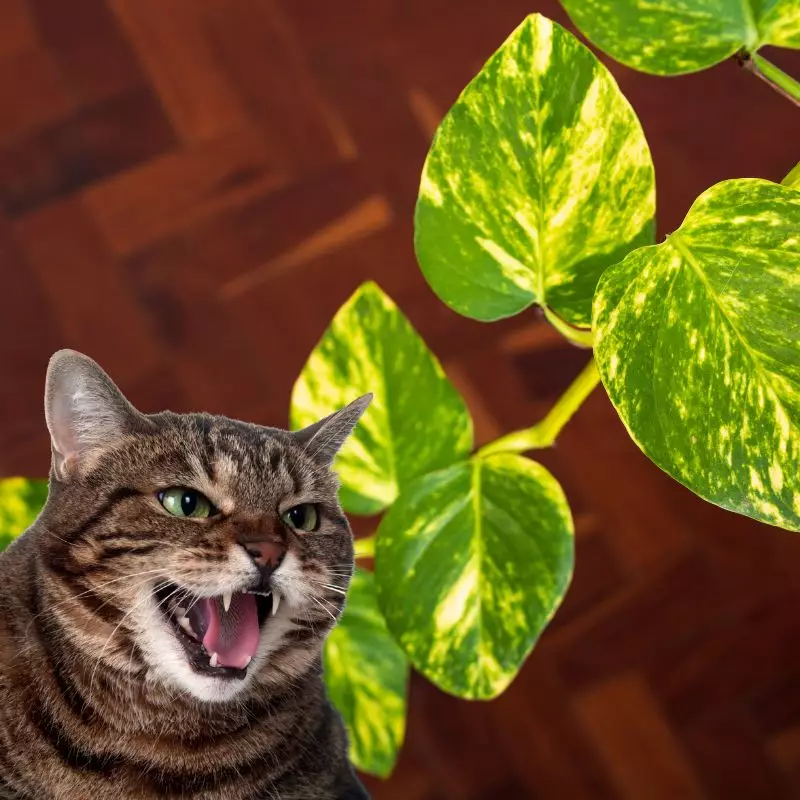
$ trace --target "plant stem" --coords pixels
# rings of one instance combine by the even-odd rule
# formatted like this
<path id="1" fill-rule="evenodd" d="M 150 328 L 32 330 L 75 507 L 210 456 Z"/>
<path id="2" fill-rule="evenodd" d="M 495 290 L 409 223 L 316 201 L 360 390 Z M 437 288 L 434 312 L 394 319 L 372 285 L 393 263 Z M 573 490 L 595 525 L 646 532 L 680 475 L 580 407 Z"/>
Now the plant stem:
<path id="1" fill-rule="evenodd" d="M 478 450 L 478 457 L 485 457 L 502 452 L 521 453 L 529 450 L 549 447 L 554 443 L 561 430 L 599 383 L 600 377 L 593 357 L 590 361 L 542 420 L 533 426 L 504 436 Z"/>
<path id="2" fill-rule="evenodd" d="M 355 559 L 366 558 L 374 558 L 376 535 L 374 534 L 367 537 L 354 540 Z"/>
<path id="3" fill-rule="evenodd" d="M 796 80 L 766 59 L 756 53 L 750 54 L 746 52 L 740 52 L 736 57 L 739 64 L 765 82 L 778 92 L 800 107 L 800 83 Z"/>
<path id="4" fill-rule="evenodd" d="M 581 347 L 592 348 L 593 338 L 591 330 L 578 328 L 568 323 L 546 306 L 544 306 L 544 313 L 547 320 L 567 339 L 571 342 Z"/>

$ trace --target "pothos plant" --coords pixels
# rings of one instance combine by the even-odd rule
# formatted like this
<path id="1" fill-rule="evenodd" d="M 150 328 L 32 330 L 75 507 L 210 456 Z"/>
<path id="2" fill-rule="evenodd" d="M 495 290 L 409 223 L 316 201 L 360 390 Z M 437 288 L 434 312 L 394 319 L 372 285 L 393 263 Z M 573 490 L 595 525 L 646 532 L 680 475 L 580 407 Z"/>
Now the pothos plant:
<path id="1" fill-rule="evenodd" d="M 474 452 L 470 412 L 436 359 L 391 299 L 374 283 L 363 284 L 340 309 L 301 373 L 291 397 L 291 426 L 303 427 L 369 390 L 376 398 L 337 461 L 343 507 L 353 515 L 383 515 L 373 536 L 357 542 L 357 556 L 374 558 L 374 571 L 357 568 L 343 619 L 331 635 L 325 651 L 325 674 L 330 693 L 349 727 L 352 759 L 362 770 L 385 776 L 391 771 L 404 734 L 409 663 L 443 690 L 469 700 L 494 698 L 510 684 L 564 597 L 573 568 L 573 524 L 567 500 L 556 479 L 542 465 L 520 454 L 552 445 L 564 424 L 601 381 L 633 440 L 662 470 L 711 503 L 773 525 L 800 530 L 800 324 L 800 169 L 795 168 L 781 185 L 758 179 L 734 179 L 712 186 L 695 201 L 679 229 L 654 245 L 655 182 L 651 156 L 638 119 L 605 66 L 567 30 L 535 14 L 513 31 L 444 117 L 424 166 L 415 218 L 415 247 L 422 271 L 436 294 L 456 312 L 487 322 L 516 314 L 535 303 L 568 341 L 594 350 L 586 366 L 542 421 L 507 435 Z M 800 85 L 758 54 L 763 44 L 800 48 L 800 0 L 695 0 L 657 6 L 645 0 L 564 0 L 574 23 L 606 53 L 635 68 L 662 75 L 698 71 L 731 56 L 799 105 Z M 31 523 L 47 492 L 42 482 L 13 479 L 0 484 L 0 534 L 13 535 Z"/>

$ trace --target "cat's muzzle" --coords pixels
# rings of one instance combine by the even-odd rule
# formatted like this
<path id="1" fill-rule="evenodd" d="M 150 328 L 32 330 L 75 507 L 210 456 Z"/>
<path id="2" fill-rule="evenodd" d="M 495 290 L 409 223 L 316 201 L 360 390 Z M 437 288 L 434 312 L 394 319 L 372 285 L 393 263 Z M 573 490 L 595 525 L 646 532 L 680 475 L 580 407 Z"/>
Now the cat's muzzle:
<path id="1" fill-rule="evenodd" d="M 281 599 L 280 593 L 259 581 L 252 591 L 227 593 L 214 597 L 198 597 L 174 585 L 160 585 L 155 592 L 158 606 L 177 639 L 182 645 L 191 668 L 198 673 L 226 679 L 244 679 L 248 666 L 257 651 L 263 629 L 271 617 L 277 613 Z"/>

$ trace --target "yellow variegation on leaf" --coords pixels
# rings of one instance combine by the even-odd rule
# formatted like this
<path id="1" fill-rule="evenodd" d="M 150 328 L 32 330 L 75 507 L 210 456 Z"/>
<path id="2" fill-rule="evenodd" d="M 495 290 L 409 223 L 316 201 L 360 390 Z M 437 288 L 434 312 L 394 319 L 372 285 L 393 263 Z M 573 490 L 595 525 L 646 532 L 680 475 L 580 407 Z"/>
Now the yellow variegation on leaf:
<path id="1" fill-rule="evenodd" d="M 441 468 L 467 456 L 472 448 L 472 421 L 463 399 L 445 375 L 437 359 L 392 300 L 376 284 L 367 282 L 341 307 L 305 365 L 292 393 L 291 420 L 293 428 L 302 428 L 344 406 L 360 395 L 371 391 L 375 397 L 333 464 L 342 481 L 341 502 L 347 512 L 373 515 L 391 504 L 405 484 L 428 471 Z"/>
<path id="2" fill-rule="evenodd" d="M 372 574 L 358 568 L 353 576 L 344 615 L 327 639 L 324 654 L 324 676 L 331 700 L 343 716 L 350 740 L 350 758 L 361 771 L 385 777 L 391 772 L 404 736 L 405 729 L 408 664 L 402 651 L 387 630 L 385 622 L 376 602 Z"/>
<path id="3" fill-rule="evenodd" d="M 47 498 L 48 488 L 46 480 L 40 480 L 16 477 L 0 480 L 0 550 L 5 549 L 11 541 L 26 530 L 36 519 Z"/>
<path id="4" fill-rule="evenodd" d="M 728 180 L 709 189 L 696 200 L 681 227 L 661 245 L 640 249 L 604 273 L 594 302 L 595 354 L 605 389 L 636 443 L 657 465 L 702 497 L 725 508 L 777 526 L 800 530 L 800 209 L 800 194 L 794 189 L 757 179 Z"/>
<path id="5" fill-rule="evenodd" d="M 562 600 L 571 577 L 573 561 L 573 528 L 569 507 L 559 484 L 542 465 L 517 455 L 499 454 L 471 460 L 427 475 L 407 487 L 380 523 L 376 544 L 375 564 L 379 600 L 389 627 L 415 667 L 440 688 L 461 697 L 481 700 L 496 696 L 508 686 Z"/>
<path id="6" fill-rule="evenodd" d="M 577 27 L 599 48 L 624 64 L 642 71 L 662 75 L 694 72 L 721 62 L 743 48 L 752 53 L 765 44 L 793 48 L 800 48 L 800 0 L 665 0 L 661 2 L 650 0 L 561 0 Z"/>
<path id="7" fill-rule="evenodd" d="M 529 16 L 512 34 L 460 95 L 438 129 L 424 167 L 415 217 L 415 249 L 423 273 L 437 295 L 459 313 L 484 321 L 514 315 L 534 303 L 549 307 L 558 317 L 574 325 L 589 325 L 594 288 L 603 269 L 621 259 L 628 251 L 653 240 L 652 220 L 655 204 L 653 164 L 639 121 L 609 72 L 585 46 L 562 27 L 539 15 Z"/>

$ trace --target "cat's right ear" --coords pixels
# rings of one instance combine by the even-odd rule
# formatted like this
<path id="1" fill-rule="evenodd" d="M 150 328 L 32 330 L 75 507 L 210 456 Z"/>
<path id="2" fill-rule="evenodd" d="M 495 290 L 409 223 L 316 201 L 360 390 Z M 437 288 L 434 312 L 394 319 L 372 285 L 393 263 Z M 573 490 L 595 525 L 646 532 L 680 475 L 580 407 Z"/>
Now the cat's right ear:
<path id="1" fill-rule="evenodd" d="M 60 480 L 66 480 L 88 465 L 91 460 L 126 434 L 140 427 L 145 419 L 132 406 L 102 369 L 91 358 L 71 350 L 62 350 L 55 353 L 50 360 L 47 373 L 45 395 L 45 417 L 50 434 L 55 475 Z"/>
<path id="2" fill-rule="evenodd" d="M 373 394 L 369 393 L 353 401 L 343 408 L 303 429 L 291 434 L 295 441 L 303 445 L 313 458 L 325 467 L 330 467 L 336 455 L 373 399 Z"/>

